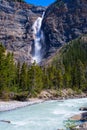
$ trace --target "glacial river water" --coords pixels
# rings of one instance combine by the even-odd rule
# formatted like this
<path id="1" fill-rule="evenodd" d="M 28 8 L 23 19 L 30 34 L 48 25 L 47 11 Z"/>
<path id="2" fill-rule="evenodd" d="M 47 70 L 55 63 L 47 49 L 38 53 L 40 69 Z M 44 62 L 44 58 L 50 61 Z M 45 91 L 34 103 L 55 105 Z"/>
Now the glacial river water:
<path id="1" fill-rule="evenodd" d="M 87 106 L 87 98 L 83 98 L 81 99 L 70 99 L 62 101 L 56 101 L 58 100 L 52 101 L 45 101 L 47 102 L 37 104 L 14 110 L 5 112 L 0 112 L 0 120 L 8 120 L 12 122 L 10 124 L 2 122 L 0 122 L 0 130 L 57 130 L 59 128 L 63 128 L 65 123 L 68 118 L 75 114 L 80 113 L 79 108 L 83 106 Z"/>

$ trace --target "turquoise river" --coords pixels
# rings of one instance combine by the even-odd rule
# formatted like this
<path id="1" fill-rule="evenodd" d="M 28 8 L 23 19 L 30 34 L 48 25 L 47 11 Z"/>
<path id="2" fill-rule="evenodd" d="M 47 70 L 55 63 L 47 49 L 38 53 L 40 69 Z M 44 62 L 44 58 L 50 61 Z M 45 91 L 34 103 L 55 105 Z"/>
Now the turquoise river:
<path id="1" fill-rule="evenodd" d="M 80 113 L 79 108 L 83 106 L 87 106 L 87 98 L 83 98 L 81 99 L 71 99 L 60 101 L 55 100 L 49 101 L 45 101 L 45 102 L 34 105 L 23 107 L 25 108 L 20 108 L 15 110 L 3 112 L 0 112 L 0 120 L 8 120 L 12 122 L 10 123 L 0 122 L 0 130 L 57 130 L 59 128 L 64 128 L 64 124 L 65 124 L 67 119 L 75 114 L 76 114 Z"/>

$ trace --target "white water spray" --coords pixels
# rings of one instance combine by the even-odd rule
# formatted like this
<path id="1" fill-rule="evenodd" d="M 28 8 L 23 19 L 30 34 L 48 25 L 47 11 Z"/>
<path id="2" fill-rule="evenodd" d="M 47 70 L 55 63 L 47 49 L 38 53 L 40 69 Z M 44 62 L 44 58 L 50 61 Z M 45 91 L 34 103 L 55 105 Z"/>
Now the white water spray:
<path id="1" fill-rule="evenodd" d="M 44 14 L 43 13 L 42 17 L 38 17 L 34 24 L 32 28 L 33 30 L 34 46 L 33 57 L 33 62 L 36 61 L 36 63 L 40 63 L 43 56 L 43 51 L 42 47 L 44 42 L 44 38 L 43 31 L 41 29 L 42 22 Z"/>

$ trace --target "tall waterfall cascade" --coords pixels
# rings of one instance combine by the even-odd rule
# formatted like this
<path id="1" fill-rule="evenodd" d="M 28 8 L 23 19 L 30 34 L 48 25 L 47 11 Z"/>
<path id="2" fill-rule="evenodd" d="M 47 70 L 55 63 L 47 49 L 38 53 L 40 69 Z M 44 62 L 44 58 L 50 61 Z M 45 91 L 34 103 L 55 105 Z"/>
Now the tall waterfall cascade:
<path id="1" fill-rule="evenodd" d="M 44 35 L 42 30 L 41 29 L 42 21 L 44 16 L 44 12 L 42 16 L 43 17 L 38 17 L 34 24 L 33 25 L 32 30 L 33 28 L 33 37 L 34 41 L 33 52 L 32 56 L 33 55 L 32 57 L 34 63 L 35 60 L 36 63 L 40 63 L 42 59 L 43 58 L 45 45 L 44 44 Z"/>

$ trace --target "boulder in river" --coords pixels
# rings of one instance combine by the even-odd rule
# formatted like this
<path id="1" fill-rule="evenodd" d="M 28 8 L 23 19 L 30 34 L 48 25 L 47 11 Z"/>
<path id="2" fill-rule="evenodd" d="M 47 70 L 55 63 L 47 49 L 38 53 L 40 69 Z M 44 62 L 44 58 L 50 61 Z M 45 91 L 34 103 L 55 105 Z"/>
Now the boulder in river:
<path id="1" fill-rule="evenodd" d="M 9 123 L 11 123 L 11 121 L 5 120 L 0 120 L 0 122 Z"/>
<path id="2" fill-rule="evenodd" d="M 78 110 L 83 111 L 87 111 L 87 107 L 82 107 Z"/>
<path id="3" fill-rule="evenodd" d="M 83 113 L 81 113 L 77 115 L 72 116 L 70 119 L 70 120 L 81 121 L 87 121 L 87 112 Z"/>

